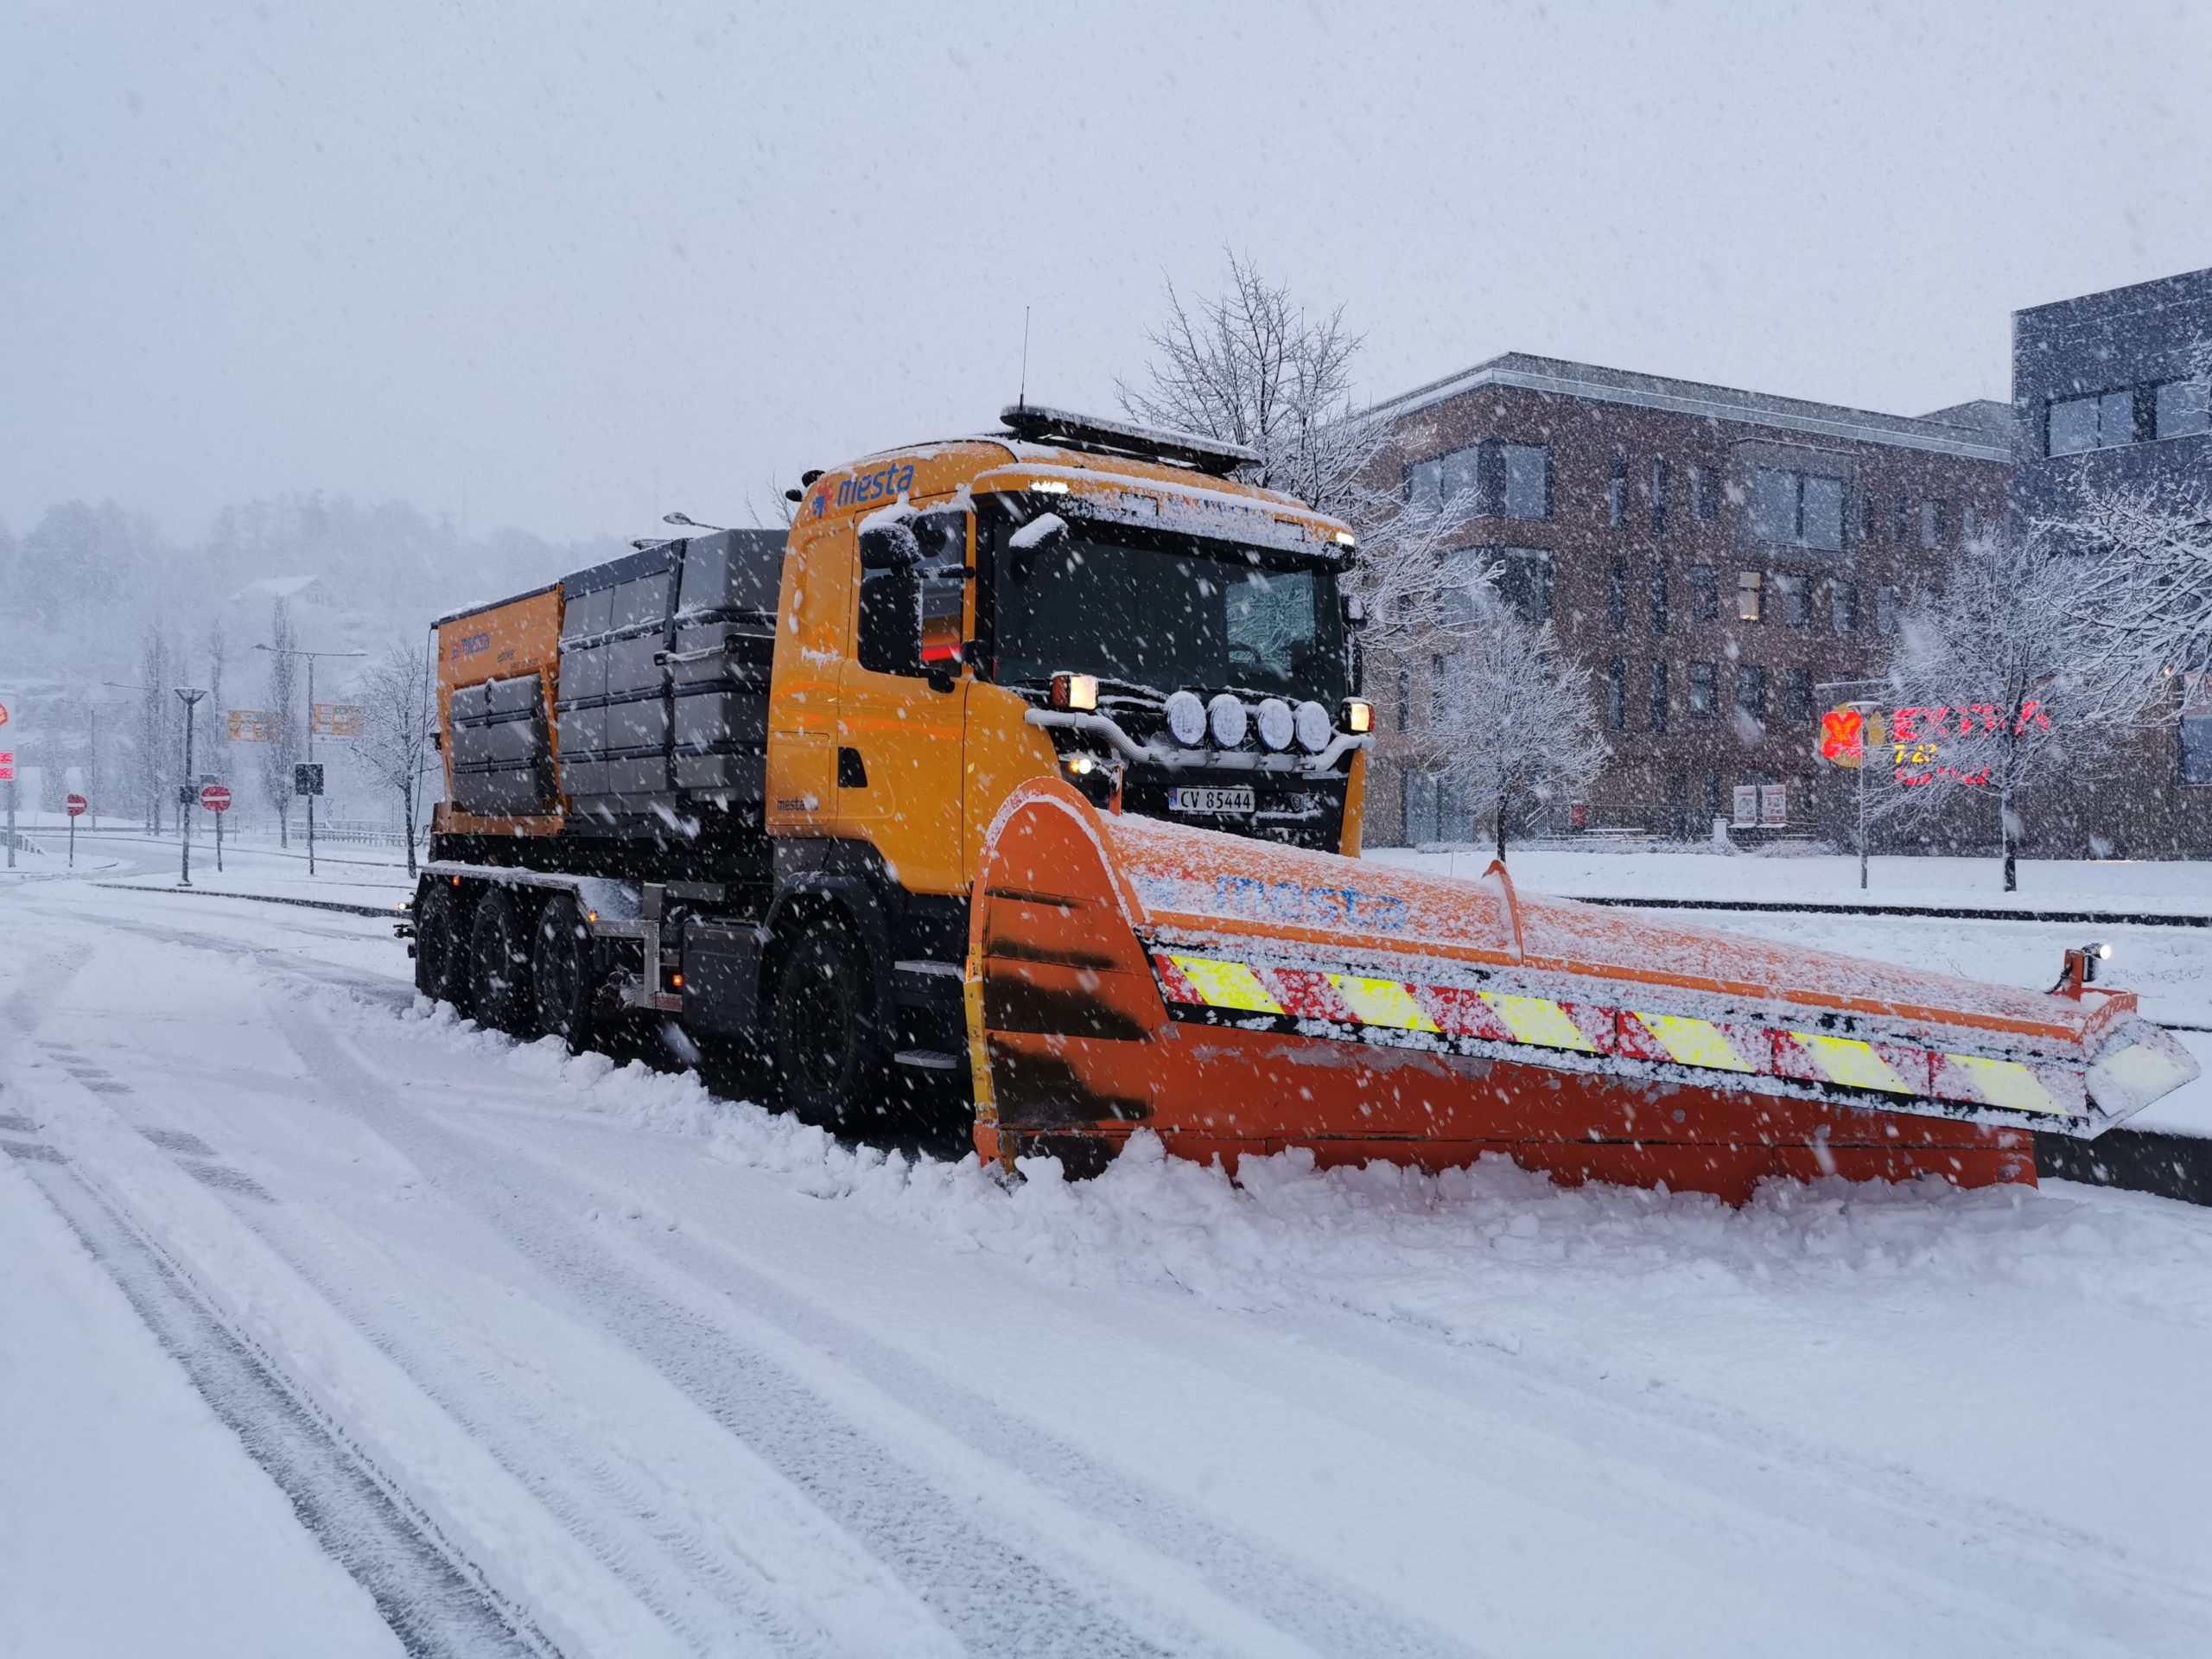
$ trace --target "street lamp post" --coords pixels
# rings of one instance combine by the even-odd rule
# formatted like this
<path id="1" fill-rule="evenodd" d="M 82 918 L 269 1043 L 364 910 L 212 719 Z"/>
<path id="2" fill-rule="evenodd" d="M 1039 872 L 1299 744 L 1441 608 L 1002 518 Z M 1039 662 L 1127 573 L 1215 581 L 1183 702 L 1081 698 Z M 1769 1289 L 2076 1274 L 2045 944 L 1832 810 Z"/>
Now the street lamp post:
<path id="1" fill-rule="evenodd" d="M 209 694 L 202 689 L 178 687 L 173 689 L 185 708 L 183 782 L 180 786 L 178 798 L 179 815 L 182 828 L 181 887 L 191 887 L 190 870 L 192 807 L 197 795 L 194 778 L 194 745 L 197 702 Z"/>
<path id="2" fill-rule="evenodd" d="M 308 659 L 307 695 L 308 706 L 307 759 L 311 765 L 314 755 L 315 720 L 315 675 L 316 660 L 322 658 L 356 658 L 367 655 L 364 651 L 312 651 L 258 643 L 255 648 L 275 655 L 301 657 Z M 315 873 L 315 794 L 307 795 L 308 861 L 311 878 Z"/>
<path id="3" fill-rule="evenodd" d="M 1868 890 L 1867 775 L 1872 764 L 1874 744 L 1873 718 L 1882 706 L 1878 701 L 1863 696 L 1851 698 L 1837 706 L 1853 709 L 1860 715 L 1859 757 L 1857 767 L 1857 800 L 1859 873 L 1859 887 L 1862 892 Z M 1815 689 L 1824 693 L 1883 687 L 1886 682 L 1868 680 L 1824 683 Z"/>

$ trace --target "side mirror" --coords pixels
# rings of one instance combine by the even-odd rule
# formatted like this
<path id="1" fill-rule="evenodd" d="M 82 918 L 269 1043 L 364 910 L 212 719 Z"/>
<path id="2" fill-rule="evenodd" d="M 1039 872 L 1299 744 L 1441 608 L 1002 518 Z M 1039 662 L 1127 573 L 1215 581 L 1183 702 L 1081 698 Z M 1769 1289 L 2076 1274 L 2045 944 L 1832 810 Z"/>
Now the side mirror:
<path id="1" fill-rule="evenodd" d="M 924 673 L 922 582 L 917 565 L 908 563 L 876 569 L 863 575 L 859 600 L 858 652 L 861 665 L 870 671 L 915 677 Z"/>
<path id="2" fill-rule="evenodd" d="M 1344 594 L 1341 601 L 1343 620 L 1349 627 L 1356 629 L 1363 626 L 1366 620 L 1366 612 L 1363 597 L 1357 594 Z"/>
<path id="3" fill-rule="evenodd" d="M 904 522 L 887 522 L 862 528 L 858 536 L 861 569 L 865 572 L 910 570 L 921 563 L 921 549 L 913 531 Z"/>

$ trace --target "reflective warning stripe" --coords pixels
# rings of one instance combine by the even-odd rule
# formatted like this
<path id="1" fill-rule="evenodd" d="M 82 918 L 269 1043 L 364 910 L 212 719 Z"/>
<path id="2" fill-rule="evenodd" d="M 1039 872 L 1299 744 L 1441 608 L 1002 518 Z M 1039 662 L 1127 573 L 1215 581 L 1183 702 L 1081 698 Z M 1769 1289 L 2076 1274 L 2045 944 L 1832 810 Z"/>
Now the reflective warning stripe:
<path id="1" fill-rule="evenodd" d="M 1583 1033 L 1560 1002 L 1548 999 L 1503 993 L 1480 992 L 1480 1000 L 1504 1022 L 1519 1043 L 1584 1052 L 1597 1052 L 1597 1046 Z"/>
<path id="2" fill-rule="evenodd" d="M 1280 1015 L 1283 1011 L 1252 968 L 1240 962 L 1176 954 L 1170 958 L 1209 1006 L 1240 1011 Z"/>
<path id="3" fill-rule="evenodd" d="M 1752 1048 L 1749 1053 L 1741 1051 L 1722 1027 L 1707 1020 L 1688 1017 L 1641 1012 L 1623 1014 L 1624 1020 L 1632 1020 L 1651 1038 L 1666 1057 L 1679 1064 L 1711 1069 L 1751 1072 L 1770 1070 L 1770 1059 Z"/>
<path id="4" fill-rule="evenodd" d="M 1433 1033 L 1440 1030 L 1436 1021 L 1416 1002 L 1412 987 L 1403 982 L 1332 973 L 1327 979 L 1351 1011 L 1353 1019 L 1360 1024 Z"/>
<path id="5" fill-rule="evenodd" d="M 1160 951 L 1153 956 L 1163 992 L 1171 1003 L 1376 1030 L 1426 1033 L 1589 1055 L 1612 1054 L 1707 1071 L 1773 1077 L 1892 1096 L 1942 1100 L 2043 1117 L 2087 1113 L 2087 1077 L 2073 1067 L 1936 1052 L 1914 1044 L 1860 1039 L 1649 1011 L 1616 1009 L 1533 995 L 1304 968 L 1262 966 L 1219 957 Z M 2113 1055 L 2104 1062 L 2120 1084 L 2121 1069 L 2132 1064 L 2144 1073 L 2141 1086 L 2154 1087 L 2178 1068 L 2172 1061 Z"/>
<path id="6" fill-rule="evenodd" d="M 1963 1073 L 1982 1103 L 2000 1109 L 2033 1114 L 2063 1115 L 2066 1109 L 2033 1069 L 2018 1062 L 1945 1053 L 1940 1058 L 1955 1077 Z"/>
<path id="7" fill-rule="evenodd" d="M 1863 1040 L 1797 1032 L 1787 1033 L 1808 1057 L 1821 1079 L 1845 1086 L 1891 1093 L 1908 1094 L 1917 1092 L 1872 1044 Z"/>

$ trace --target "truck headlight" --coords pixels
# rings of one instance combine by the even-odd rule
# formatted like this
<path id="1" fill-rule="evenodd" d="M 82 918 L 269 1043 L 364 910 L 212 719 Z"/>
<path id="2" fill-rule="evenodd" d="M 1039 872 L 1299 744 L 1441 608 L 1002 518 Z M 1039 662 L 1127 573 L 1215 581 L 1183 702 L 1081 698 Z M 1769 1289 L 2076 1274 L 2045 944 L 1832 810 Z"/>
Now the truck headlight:
<path id="1" fill-rule="evenodd" d="M 1256 713 L 1256 726 L 1261 741 L 1267 749 L 1279 752 L 1287 748 L 1294 739 L 1294 718 L 1289 704 L 1281 698 L 1270 697 L 1260 702 Z"/>
<path id="2" fill-rule="evenodd" d="M 1173 693 L 1166 701 L 1164 709 L 1170 736 L 1183 747 L 1196 747 L 1204 741 L 1207 723 L 1206 707 L 1194 692 L 1183 689 Z"/>
<path id="3" fill-rule="evenodd" d="M 1327 747 L 1333 735 L 1333 726 L 1327 710 L 1317 702 L 1308 700 L 1300 703 L 1294 714 L 1295 735 L 1300 747 L 1310 753 L 1319 753 Z"/>
<path id="4" fill-rule="evenodd" d="M 1342 724 L 1344 730 L 1353 735 L 1367 734 L 1373 730 L 1373 710 L 1371 703 L 1362 698 L 1346 698 L 1341 705 Z"/>
<path id="5" fill-rule="evenodd" d="M 1051 701 L 1054 709 L 1081 712 L 1096 711 L 1098 700 L 1098 680 L 1095 675 L 1068 672 L 1053 674 L 1051 683 Z"/>
<path id="6" fill-rule="evenodd" d="M 1214 696 L 1207 704 L 1207 723 L 1217 746 L 1224 749 L 1239 747 L 1245 740 L 1249 727 L 1249 714 L 1243 703 L 1232 693 L 1224 692 Z"/>

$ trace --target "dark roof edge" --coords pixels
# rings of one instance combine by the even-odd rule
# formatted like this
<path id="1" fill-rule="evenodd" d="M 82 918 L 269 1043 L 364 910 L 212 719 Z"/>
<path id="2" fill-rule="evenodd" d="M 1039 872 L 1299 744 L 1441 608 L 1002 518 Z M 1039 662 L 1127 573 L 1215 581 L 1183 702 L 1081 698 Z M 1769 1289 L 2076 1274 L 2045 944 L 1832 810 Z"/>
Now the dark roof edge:
<path id="1" fill-rule="evenodd" d="M 1370 414 L 1398 418 L 1484 386 L 1503 386 L 1647 408 L 1853 442 L 1889 445 L 1990 461 L 2010 461 L 2009 448 L 1976 440 L 1971 429 L 1940 423 L 1510 352 L 1371 407 Z"/>

